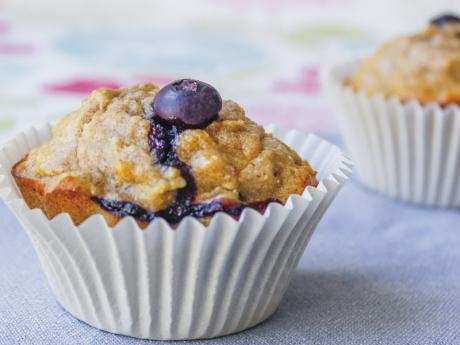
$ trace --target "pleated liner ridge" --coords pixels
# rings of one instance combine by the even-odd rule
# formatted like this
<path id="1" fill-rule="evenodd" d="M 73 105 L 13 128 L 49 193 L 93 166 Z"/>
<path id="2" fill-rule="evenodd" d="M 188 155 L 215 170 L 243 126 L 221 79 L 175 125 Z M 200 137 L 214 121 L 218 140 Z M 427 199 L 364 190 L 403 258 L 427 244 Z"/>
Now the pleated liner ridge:
<path id="1" fill-rule="evenodd" d="M 29 210 L 24 202 L 10 174 L 11 166 L 32 148 L 50 137 L 49 125 L 20 134 L 0 149 L 0 195 L 22 224 L 34 246 L 53 292 L 61 305 L 75 317 L 95 327 L 111 332 L 135 337 L 161 340 L 210 338 L 244 330 L 265 320 L 276 310 L 285 292 L 291 275 L 316 225 L 339 189 L 351 173 L 351 164 L 336 147 L 312 135 L 306 136 L 298 131 L 282 132 L 273 127 L 269 128 L 275 135 L 297 150 L 303 158 L 308 159 L 319 173 L 320 185 L 316 188 L 308 187 L 302 196 L 291 196 L 284 206 L 272 202 L 263 215 L 251 209 L 246 209 L 238 222 L 224 213 L 216 214 L 207 228 L 194 218 L 186 218 L 173 230 L 163 219 L 157 219 L 142 231 L 132 218 L 125 218 L 114 228 L 109 228 L 101 215 L 94 215 L 78 227 L 73 224 L 68 214 L 62 214 L 49 221 L 40 209 Z"/>
<path id="2" fill-rule="evenodd" d="M 442 107 L 434 102 L 423 106 L 417 101 L 402 102 L 394 97 L 387 99 L 381 94 L 370 97 L 363 92 L 356 92 L 346 85 L 346 80 L 356 67 L 357 62 L 336 65 L 325 72 L 324 82 L 336 104 L 338 121 L 347 145 L 356 166 L 357 175 L 364 184 L 387 195 L 406 201 L 429 206 L 450 207 L 460 207 L 460 107 L 456 105 Z"/>

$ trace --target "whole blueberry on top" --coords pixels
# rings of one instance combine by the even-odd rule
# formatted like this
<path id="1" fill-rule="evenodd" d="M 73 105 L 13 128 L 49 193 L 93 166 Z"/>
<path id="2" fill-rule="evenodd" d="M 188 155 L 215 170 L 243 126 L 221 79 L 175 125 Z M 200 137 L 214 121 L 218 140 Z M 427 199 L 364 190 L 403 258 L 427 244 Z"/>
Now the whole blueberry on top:
<path id="1" fill-rule="evenodd" d="M 460 18 L 457 16 L 453 14 L 444 14 L 434 18 L 430 21 L 430 24 L 442 27 L 443 26 L 447 24 L 456 23 L 460 23 Z"/>
<path id="2" fill-rule="evenodd" d="M 217 118 L 218 114 L 222 107 L 222 100 L 220 95 L 216 89 L 208 84 L 197 80 L 189 79 L 182 79 L 173 82 L 162 88 L 156 95 L 153 102 L 153 107 L 154 115 L 172 124 L 193 128 L 201 127 L 205 126 Z"/>

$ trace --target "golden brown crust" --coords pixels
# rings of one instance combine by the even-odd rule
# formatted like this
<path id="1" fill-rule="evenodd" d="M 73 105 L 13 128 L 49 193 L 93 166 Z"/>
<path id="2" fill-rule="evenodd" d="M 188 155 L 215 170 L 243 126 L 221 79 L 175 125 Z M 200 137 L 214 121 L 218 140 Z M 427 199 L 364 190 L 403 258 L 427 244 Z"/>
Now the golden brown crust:
<path id="1" fill-rule="evenodd" d="M 83 102 L 81 107 L 60 120 L 53 128 L 51 138 L 29 152 L 27 156 L 14 167 L 12 173 L 28 205 L 33 208 L 41 208 L 50 219 L 63 211 L 69 214 L 77 225 L 92 215 L 98 213 L 102 214 L 110 225 L 116 224 L 121 218 L 103 210 L 95 198 L 112 201 L 122 201 L 141 207 L 150 213 L 166 209 L 175 199 L 177 192 L 188 184 L 180 169 L 158 164 L 156 154 L 152 154 L 151 146 L 152 122 L 151 104 L 158 88 L 151 84 L 138 84 L 130 88 L 115 90 L 100 89 L 95 91 Z M 175 152 L 180 160 L 190 168 L 190 173 L 196 188 L 193 192 L 193 202 L 197 204 L 220 200 L 236 203 L 251 203 L 274 199 L 284 203 L 291 194 L 301 194 L 307 185 L 316 185 L 316 174 L 312 167 L 293 150 L 277 139 L 265 132 L 263 128 L 245 116 L 244 110 L 237 104 L 231 101 L 224 101 L 217 118 L 205 128 L 183 130 L 175 139 Z M 208 220 L 199 218 L 204 224 Z"/>
<path id="2" fill-rule="evenodd" d="M 460 39 L 458 35 L 460 31 L 460 24 L 455 23 L 441 26 L 433 25 L 428 26 L 424 31 L 408 36 L 398 37 L 382 45 L 373 55 L 361 62 L 347 83 L 356 91 L 363 91 L 371 96 L 380 93 L 387 97 L 398 97 L 402 102 L 417 100 L 422 104 L 435 102 L 442 106 L 460 103 Z"/>
<path id="3" fill-rule="evenodd" d="M 21 176 L 22 164 L 27 158 L 27 156 L 13 166 L 12 173 L 17 185 L 20 190 L 27 205 L 30 209 L 38 208 L 42 209 L 46 216 L 51 219 L 61 213 L 68 213 L 75 224 L 78 225 L 91 216 L 97 214 L 101 214 L 105 219 L 109 226 L 114 226 L 122 219 L 102 209 L 95 201 L 91 200 L 91 195 L 85 191 L 78 178 L 70 176 L 63 178 L 55 188 L 49 192 L 45 192 L 45 185 L 34 179 L 23 177 Z M 141 228 L 145 228 L 148 224 L 138 221 L 137 222 Z"/>
<path id="4" fill-rule="evenodd" d="M 27 156 L 14 165 L 11 172 L 22 195 L 26 203 L 30 209 L 40 208 L 50 220 L 61 213 L 68 213 L 71 218 L 76 225 L 83 223 L 86 219 L 96 214 L 101 214 L 105 219 L 108 225 L 112 227 L 116 225 L 122 218 L 114 215 L 106 211 L 97 203 L 91 199 L 91 194 L 85 190 L 85 187 L 78 178 L 72 176 L 68 176 L 59 181 L 58 185 L 50 192 L 45 192 L 46 186 L 37 180 L 21 176 L 22 165 L 27 158 Z M 317 186 L 318 182 L 315 178 L 314 172 L 307 177 L 307 181 L 302 181 L 298 186 Z M 141 221 L 137 220 L 136 221 L 140 228 L 144 229 L 149 224 Z M 263 186 L 268 184 L 265 176 L 263 177 L 264 183 L 260 185 L 260 191 L 263 192 Z M 304 190 L 298 189 L 293 193 L 301 194 Z M 210 219 L 203 219 L 202 222 L 207 225 Z M 265 173 L 260 172 L 260 177 Z M 306 178 L 302 175 L 302 179 Z"/>

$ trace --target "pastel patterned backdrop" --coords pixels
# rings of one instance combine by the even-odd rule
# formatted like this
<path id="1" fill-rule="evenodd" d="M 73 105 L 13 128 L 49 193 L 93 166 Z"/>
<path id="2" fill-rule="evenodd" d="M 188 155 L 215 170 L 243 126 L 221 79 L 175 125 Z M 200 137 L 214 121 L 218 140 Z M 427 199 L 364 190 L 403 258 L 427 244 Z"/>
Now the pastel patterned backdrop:
<path id="1" fill-rule="evenodd" d="M 331 108 L 322 92 L 319 79 L 321 65 L 331 59 L 339 59 L 369 51 L 381 40 L 402 31 L 409 31 L 421 26 L 427 18 L 452 5 L 452 1 L 403 1 L 319 0 L 149 1 L 145 0 L 117 1 L 100 0 L 60 1 L 0 0 L 0 139 L 4 139 L 20 129 L 59 117 L 77 107 L 81 99 L 93 89 L 100 87 L 118 87 L 144 81 L 150 81 L 162 85 L 179 77 L 194 77 L 214 84 L 225 98 L 234 99 L 244 106 L 249 116 L 262 123 L 277 123 L 285 127 L 334 135 L 336 128 Z"/>

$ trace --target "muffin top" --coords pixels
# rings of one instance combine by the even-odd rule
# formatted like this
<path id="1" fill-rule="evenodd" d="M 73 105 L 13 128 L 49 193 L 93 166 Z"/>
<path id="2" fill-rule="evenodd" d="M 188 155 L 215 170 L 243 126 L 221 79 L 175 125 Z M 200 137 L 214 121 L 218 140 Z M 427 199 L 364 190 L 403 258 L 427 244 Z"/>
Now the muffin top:
<path id="1" fill-rule="evenodd" d="M 423 104 L 430 102 L 436 102 L 444 106 L 450 103 L 460 103 L 460 18 L 450 15 L 443 15 L 432 20 L 424 31 L 408 36 L 399 37 L 384 44 L 371 56 L 362 62 L 349 80 L 349 84 L 356 90 L 362 90 L 370 95 L 382 93 L 387 97 L 395 96 L 404 101 L 412 99 L 416 99 Z"/>
<path id="2" fill-rule="evenodd" d="M 52 129 L 52 138 L 30 152 L 17 169 L 22 177 L 34 179 L 44 185 L 45 193 L 50 192 L 65 178 L 71 176 L 78 180 L 79 187 L 104 209 L 118 216 L 131 215 L 142 221 L 149 221 L 159 216 L 175 223 L 188 214 L 199 218 L 210 216 L 217 211 L 224 211 L 237 216 L 246 205 L 256 207 L 260 202 L 276 201 L 284 203 L 290 194 L 301 194 L 307 185 L 316 185 L 315 173 L 308 163 L 300 158 L 296 152 L 270 134 L 265 133 L 264 129 L 246 117 L 243 108 L 231 101 L 222 101 L 219 94 L 208 84 L 191 80 L 181 80 L 167 86 L 160 91 L 155 85 L 146 83 L 118 90 L 100 89 L 92 92 L 78 110 L 72 112 L 59 121 Z M 193 100 L 195 94 L 204 99 Z"/>

